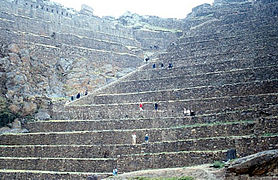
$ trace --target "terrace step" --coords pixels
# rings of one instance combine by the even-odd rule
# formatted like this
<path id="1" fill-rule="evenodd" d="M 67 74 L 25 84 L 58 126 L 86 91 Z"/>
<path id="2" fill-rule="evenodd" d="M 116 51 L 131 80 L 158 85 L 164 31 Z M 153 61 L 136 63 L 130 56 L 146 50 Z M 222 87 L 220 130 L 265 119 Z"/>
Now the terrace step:
<path id="1" fill-rule="evenodd" d="M 21 169 L 28 170 L 50 171 L 69 172 L 105 172 L 107 173 L 112 172 L 113 168 L 116 166 L 116 162 L 117 160 L 113 158 L 107 158 L 103 159 L 99 158 L 98 159 L 94 158 L 52 158 L 30 157 L 0 157 L 0 161 L 1 169 L 8 169 L 23 170 Z"/>
<path id="2" fill-rule="evenodd" d="M 123 154 L 127 155 L 149 153 L 169 152 L 190 151 L 205 151 L 225 149 L 230 149 L 234 148 L 238 149 L 238 154 L 241 155 L 249 151 L 242 151 L 244 145 L 248 144 L 248 147 L 253 149 L 253 151 L 262 151 L 266 148 L 265 144 L 268 144 L 268 148 L 276 149 L 278 146 L 276 142 L 278 142 L 278 134 L 265 133 L 261 136 L 250 135 L 240 136 L 224 136 L 193 139 L 180 140 L 168 141 L 152 142 L 133 145 L 128 144 L 124 145 L 0 145 L 0 157 L 33 157 L 50 158 L 48 157 L 57 158 L 115 158 Z"/>
<path id="3" fill-rule="evenodd" d="M 102 93 L 108 94 L 128 93 L 137 92 L 152 91 L 172 89 L 177 89 L 193 87 L 204 86 L 218 86 L 226 84 L 230 84 L 258 80 L 262 81 L 265 80 L 278 79 L 277 74 L 273 71 L 277 71 L 278 65 L 273 65 L 271 66 L 267 66 L 254 68 L 234 69 L 227 71 L 219 71 L 207 73 L 192 75 L 184 75 L 169 77 L 154 79 L 149 79 L 129 81 L 123 81 L 107 88 Z"/>
<path id="4" fill-rule="evenodd" d="M 218 71 L 228 71 L 234 69 L 238 69 L 265 66 L 273 65 L 277 64 L 278 59 L 278 55 L 271 54 L 273 55 L 271 56 L 264 56 L 262 55 L 253 59 L 247 58 L 235 58 L 227 60 L 227 59 L 210 63 L 210 62 L 206 63 L 190 65 L 183 65 L 185 64 L 185 60 L 181 61 L 174 61 L 172 64 L 176 67 L 171 69 L 167 68 L 168 64 L 159 63 L 159 61 L 157 65 L 158 67 L 154 69 L 148 69 L 140 71 L 138 71 L 130 76 L 129 75 L 128 80 L 135 80 L 148 79 L 152 78 L 155 79 L 164 77 L 168 77 L 182 75 L 192 75 L 196 74 L 213 72 Z M 163 67 L 160 66 L 163 64 Z M 177 66 L 174 65 L 180 64 Z"/>
<path id="5" fill-rule="evenodd" d="M 205 123 L 228 122 L 237 121 L 241 119 L 251 119 L 259 117 L 264 113 L 269 115 L 274 113 L 275 110 L 278 111 L 278 105 L 273 107 L 263 107 L 259 110 L 255 109 L 240 109 L 236 111 L 230 111 L 210 114 L 198 115 L 194 116 L 166 117 L 144 118 L 138 118 L 132 119 L 128 118 L 120 119 L 111 119 L 89 120 L 56 120 L 40 121 L 24 125 L 24 127 L 33 133 L 36 132 L 63 132 L 82 131 L 105 130 L 115 130 L 153 128 L 162 128 L 179 126 L 184 125 L 191 125 Z"/>
<path id="6" fill-rule="evenodd" d="M 266 48 L 277 47 L 278 36 L 274 37 L 257 40 L 252 40 L 245 42 L 247 41 L 241 41 L 231 45 L 227 46 L 211 46 L 207 48 L 199 49 L 189 49 L 183 48 L 179 49 L 182 51 L 174 52 L 169 52 L 166 54 L 164 54 L 164 59 L 172 59 L 190 57 L 194 57 L 205 56 L 213 54 L 220 54 L 237 52 L 241 50 L 243 51 L 255 49 L 260 48 Z"/>
<path id="7" fill-rule="evenodd" d="M 87 98 L 90 104 L 108 104 L 131 103 L 135 103 L 139 104 L 142 103 L 144 104 L 150 102 L 167 101 L 171 101 L 187 99 L 210 98 L 215 97 L 230 96 L 251 95 L 255 94 L 274 93 L 278 92 L 278 79 L 272 79 L 274 80 L 258 81 L 253 81 L 231 84 L 224 84 L 220 86 L 203 86 L 190 88 L 176 89 L 161 90 L 155 91 L 137 92 L 131 93 L 109 94 L 102 94 L 90 97 Z M 93 99 L 90 102 L 89 99 Z"/>
<path id="8" fill-rule="evenodd" d="M 100 173 L 84 172 L 68 172 L 52 171 L 48 171 L 30 170 L 26 170 L 8 169 L 0 169 L 0 175 L 1 179 L 44 179 L 51 180 L 64 179 L 71 180 L 82 179 L 86 179 L 90 176 L 96 175 L 98 177 L 102 179 L 112 175 L 112 173 L 106 173 L 98 172 Z"/>
<path id="9" fill-rule="evenodd" d="M 56 111 L 53 115 L 53 119 L 78 119 L 112 119 L 135 118 L 149 118 L 156 117 L 154 118 L 165 117 L 177 117 L 184 116 L 184 108 L 190 109 L 194 111 L 196 115 L 198 115 L 222 112 L 226 110 L 238 109 L 260 104 L 271 105 L 276 105 L 277 103 L 278 93 L 267 93 L 265 94 L 261 94 L 242 96 L 232 96 L 234 97 L 226 96 L 209 98 L 189 99 L 180 100 L 172 101 L 162 101 L 158 102 L 158 110 L 154 110 L 154 102 L 150 102 L 144 103 L 144 111 L 138 111 L 138 103 L 131 103 L 113 104 L 75 106 L 66 106 L 64 110 Z"/>
<path id="10" fill-rule="evenodd" d="M 175 127 L 165 128 L 140 129 L 114 130 L 91 131 L 61 132 L 39 133 L 14 134 L 4 135 L 0 135 L 1 145 L 68 145 L 72 144 L 79 145 L 88 145 L 92 144 L 96 145 L 105 144 L 131 144 L 131 133 L 136 132 L 138 139 L 138 143 L 143 143 L 143 141 L 145 134 L 149 134 L 152 138 L 151 142 L 166 141 L 170 141 L 178 139 L 202 138 L 219 136 L 248 135 L 255 133 L 257 134 L 268 133 L 277 133 L 276 127 L 278 124 L 277 117 L 271 117 L 258 121 L 261 123 L 257 123 L 257 121 L 251 120 L 247 120 L 234 122 L 230 122 L 211 124 L 205 124 L 187 125 Z"/>

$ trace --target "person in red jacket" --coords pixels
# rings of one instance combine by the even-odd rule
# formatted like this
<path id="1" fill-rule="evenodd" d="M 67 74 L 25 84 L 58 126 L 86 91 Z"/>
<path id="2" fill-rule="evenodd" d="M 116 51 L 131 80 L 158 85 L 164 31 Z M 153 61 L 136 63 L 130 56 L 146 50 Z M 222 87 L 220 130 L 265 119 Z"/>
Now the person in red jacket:
<path id="1" fill-rule="evenodd" d="M 143 111 L 143 104 L 141 102 L 139 105 L 140 111 Z"/>

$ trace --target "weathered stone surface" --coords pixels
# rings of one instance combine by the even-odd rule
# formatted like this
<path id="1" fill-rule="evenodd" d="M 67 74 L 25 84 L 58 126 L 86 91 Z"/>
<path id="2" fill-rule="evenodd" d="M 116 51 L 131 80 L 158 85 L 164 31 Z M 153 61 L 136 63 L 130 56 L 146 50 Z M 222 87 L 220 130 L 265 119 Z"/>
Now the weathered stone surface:
<path id="1" fill-rule="evenodd" d="M 12 53 L 17 53 L 15 54 L 19 53 L 20 49 L 17 44 L 11 44 L 8 46 L 8 50 Z"/>
<path id="2" fill-rule="evenodd" d="M 248 174 L 252 176 L 255 175 L 265 175 L 273 170 L 278 168 L 278 150 L 269 150 L 271 151 L 266 151 L 262 152 L 238 159 L 232 162 L 227 169 L 228 172 L 239 174 Z"/>
<path id="3" fill-rule="evenodd" d="M 16 118 L 12 124 L 12 129 L 21 129 L 21 122 L 17 117 L 17 120 Z"/>
<path id="4" fill-rule="evenodd" d="M 49 120 L 51 118 L 49 114 L 46 110 L 42 109 L 40 109 L 35 115 L 35 119 L 40 120 Z"/>

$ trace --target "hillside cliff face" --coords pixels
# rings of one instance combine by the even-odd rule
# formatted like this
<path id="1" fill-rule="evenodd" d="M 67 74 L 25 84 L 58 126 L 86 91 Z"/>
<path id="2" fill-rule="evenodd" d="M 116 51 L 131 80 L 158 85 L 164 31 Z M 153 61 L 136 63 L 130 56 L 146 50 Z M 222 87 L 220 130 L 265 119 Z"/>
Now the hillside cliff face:
<path id="1" fill-rule="evenodd" d="M 46 0 L 3 0 L 0 7 L 1 13 L 0 12 L 1 58 L 0 63 L 2 68 L 1 89 L 1 94 L 9 103 L 13 105 L 10 109 L 14 112 L 20 112 L 23 116 L 36 111 L 40 105 L 33 102 L 35 98 L 44 99 L 51 98 L 52 100 L 61 98 L 66 99 L 79 93 L 83 94 L 87 91 L 90 92 L 125 75 L 144 63 L 144 58 L 149 57 L 153 58 L 158 54 L 166 49 L 169 43 L 176 40 L 181 35 L 182 21 L 175 19 L 163 19 L 156 17 L 144 16 L 128 13 L 117 19 L 109 17 L 100 18 L 93 15 L 93 10 L 86 6 L 83 6 L 80 12 Z M 26 102 L 30 108 L 24 109 Z"/>

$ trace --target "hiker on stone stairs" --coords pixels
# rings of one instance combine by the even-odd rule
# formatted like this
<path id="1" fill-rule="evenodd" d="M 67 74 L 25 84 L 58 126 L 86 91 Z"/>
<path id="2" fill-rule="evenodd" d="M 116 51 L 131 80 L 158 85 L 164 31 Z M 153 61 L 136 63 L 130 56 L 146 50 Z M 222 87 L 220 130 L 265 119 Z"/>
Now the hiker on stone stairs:
<path id="1" fill-rule="evenodd" d="M 158 104 L 156 102 L 154 105 L 155 110 L 157 111 L 158 109 Z"/>
<path id="2" fill-rule="evenodd" d="M 149 141 L 149 137 L 147 133 L 145 136 L 145 143 L 148 143 Z"/>
<path id="3" fill-rule="evenodd" d="M 148 57 L 146 58 L 145 59 L 146 63 L 151 59 Z"/>
<path id="4" fill-rule="evenodd" d="M 141 102 L 139 105 L 140 111 L 143 111 L 143 104 Z"/>
<path id="5" fill-rule="evenodd" d="M 172 63 L 169 63 L 169 64 L 168 68 L 171 69 L 172 69 L 173 66 Z"/>
<path id="6" fill-rule="evenodd" d="M 79 99 L 81 95 L 80 94 L 79 92 L 76 97 L 76 99 Z"/>
<path id="7" fill-rule="evenodd" d="M 136 145 L 136 134 L 135 131 L 132 135 L 132 145 Z"/>
<path id="8" fill-rule="evenodd" d="M 155 68 L 156 68 L 156 65 L 154 63 L 152 67 Z"/>

